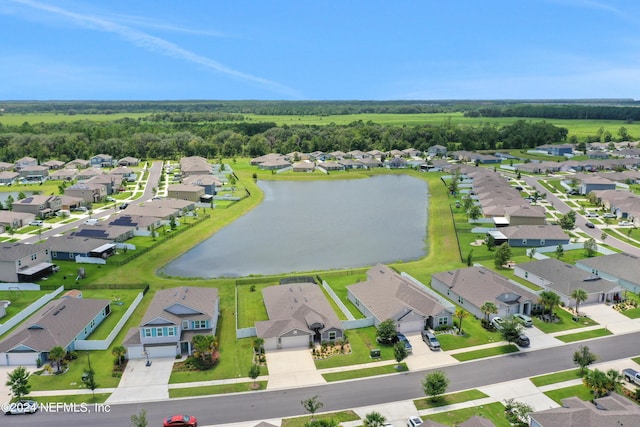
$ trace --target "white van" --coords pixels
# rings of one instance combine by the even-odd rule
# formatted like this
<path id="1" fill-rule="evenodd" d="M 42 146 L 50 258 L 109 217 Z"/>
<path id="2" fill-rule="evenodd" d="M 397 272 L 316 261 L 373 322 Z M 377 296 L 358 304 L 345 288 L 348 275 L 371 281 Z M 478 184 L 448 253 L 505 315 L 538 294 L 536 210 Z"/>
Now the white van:
<path id="1" fill-rule="evenodd" d="M 86 225 L 95 225 L 97 224 L 99 220 L 94 218 L 92 218 L 87 220 L 83 223 Z"/>

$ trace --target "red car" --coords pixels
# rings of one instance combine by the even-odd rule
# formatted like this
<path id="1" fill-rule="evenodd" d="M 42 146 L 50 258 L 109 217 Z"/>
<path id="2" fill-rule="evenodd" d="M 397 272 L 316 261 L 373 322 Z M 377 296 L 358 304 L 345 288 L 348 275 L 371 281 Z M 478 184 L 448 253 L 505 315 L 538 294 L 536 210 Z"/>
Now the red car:
<path id="1" fill-rule="evenodd" d="M 174 415 L 164 419 L 164 427 L 197 427 L 197 420 L 194 416 L 186 415 Z"/>

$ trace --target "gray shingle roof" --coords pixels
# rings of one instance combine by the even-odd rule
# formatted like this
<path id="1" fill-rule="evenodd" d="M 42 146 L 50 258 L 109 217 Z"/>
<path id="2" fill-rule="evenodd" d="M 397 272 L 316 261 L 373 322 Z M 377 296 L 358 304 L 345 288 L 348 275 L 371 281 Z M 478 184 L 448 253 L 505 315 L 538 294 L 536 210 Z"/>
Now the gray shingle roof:
<path id="1" fill-rule="evenodd" d="M 164 319 L 173 324 L 179 324 L 181 320 L 187 318 L 191 320 L 206 320 L 214 317 L 216 304 L 218 297 L 218 292 L 217 288 L 192 287 L 184 286 L 157 291 L 154 295 L 153 298 L 141 322 L 141 327 L 155 319 L 160 318 Z"/>
<path id="2" fill-rule="evenodd" d="M 39 352 L 48 351 L 56 345 L 66 348 L 71 342 L 110 302 L 110 300 L 65 298 L 52 301 L 48 303 L 6 338 L 0 342 L 0 352 L 6 352 L 20 345 L 31 348 Z"/>
<path id="3" fill-rule="evenodd" d="M 380 320 L 389 319 L 408 309 L 424 317 L 434 316 L 445 310 L 444 306 L 440 304 L 438 300 L 409 280 L 397 274 L 390 268 L 382 264 L 378 264 L 367 271 L 367 280 L 347 287 L 348 290 Z"/>
<path id="4" fill-rule="evenodd" d="M 619 253 L 598 257 L 588 258 L 577 261 L 577 264 L 580 264 L 590 269 L 599 271 L 627 281 L 631 283 L 640 283 L 640 257 L 626 253 Z"/>

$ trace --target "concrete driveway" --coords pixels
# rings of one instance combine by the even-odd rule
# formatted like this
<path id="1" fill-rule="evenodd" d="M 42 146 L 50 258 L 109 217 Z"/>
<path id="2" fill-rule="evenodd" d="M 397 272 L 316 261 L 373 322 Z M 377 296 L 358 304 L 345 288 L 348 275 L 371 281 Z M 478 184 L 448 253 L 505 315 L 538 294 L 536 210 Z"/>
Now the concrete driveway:
<path id="1" fill-rule="evenodd" d="M 600 303 L 600 304 L 581 305 L 579 308 L 580 313 L 588 315 L 589 317 L 608 329 L 614 334 L 634 332 L 640 329 L 640 319 L 630 319 L 612 308 L 612 306 Z"/>
<path id="2" fill-rule="evenodd" d="M 108 404 L 152 401 L 165 400 L 169 399 L 168 388 L 168 384 L 175 358 L 158 358 L 152 360 L 151 366 L 146 367 L 146 359 L 135 359 L 129 360 L 125 371 L 116 390 L 111 395 L 107 400 Z"/>
<path id="3" fill-rule="evenodd" d="M 266 354 L 268 372 L 269 370 L 267 390 L 300 387 L 321 384 L 326 382 L 317 370 L 312 357 L 310 348 L 299 348 L 297 349 L 287 349 L 268 351 Z"/>
<path id="4" fill-rule="evenodd" d="M 422 339 L 420 332 L 405 334 L 412 346 L 412 352 L 404 361 L 407 365 L 410 371 L 423 370 L 431 368 L 435 366 L 444 366 L 456 363 L 458 362 L 449 354 L 443 351 L 432 351 Z"/>

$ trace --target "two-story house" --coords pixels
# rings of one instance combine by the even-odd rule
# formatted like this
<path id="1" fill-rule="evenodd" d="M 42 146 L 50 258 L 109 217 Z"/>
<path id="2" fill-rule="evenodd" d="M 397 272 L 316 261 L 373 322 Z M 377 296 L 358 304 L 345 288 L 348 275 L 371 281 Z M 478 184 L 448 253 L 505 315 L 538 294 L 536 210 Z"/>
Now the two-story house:
<path id="1" fill-rule="evenodd" d="M 114 165 L 114 160 L 112 156 L 107 154 L 99 154 L 90 158 L 90 163 L 92 167 L 113 167 Z"/>
<path id="2" fill-rule="evenodd" d="M 51 255 L 49 249 L 46 245 L 33 245 L 29 244 L 4 242 L 0 246 L 0 282 L 12 282 L 12 283 L 33 281 L 52 272 L 54 266 L 51 262 Z"/>
<path id="3" fill-rule="evenodd" d="M 62 199 L 58 196 L 37 195 L 33 195 L 14 202 L 11 209 L 15 212 L 31 213 L 35 215 L 36 217 L 43 218 L 55 215 L 55 213 L 62 209 Z"/>
<path id="4" fill-rule="evenodd" d="M 219 313 L 219 301 L 218 290 L 214 288 L 192 287 L 184 286 L 156 291 L 138 328 L 132 328 L 128 333 L 124 342 L 129 359 L 168 357 L 174 357 L 181 354 L 191 355 L 194 349 L 192 342 L 194 335 L 215 335 Z"/>

